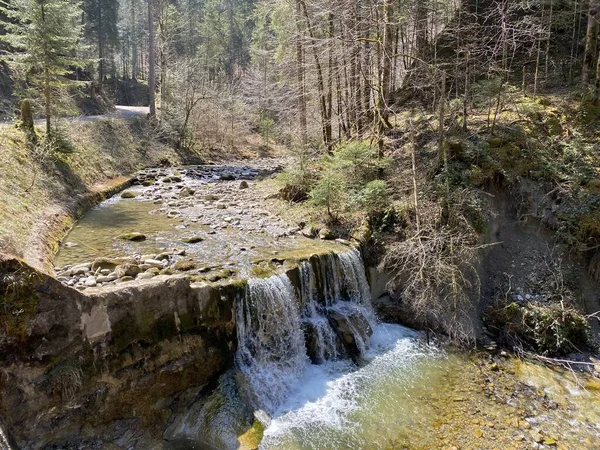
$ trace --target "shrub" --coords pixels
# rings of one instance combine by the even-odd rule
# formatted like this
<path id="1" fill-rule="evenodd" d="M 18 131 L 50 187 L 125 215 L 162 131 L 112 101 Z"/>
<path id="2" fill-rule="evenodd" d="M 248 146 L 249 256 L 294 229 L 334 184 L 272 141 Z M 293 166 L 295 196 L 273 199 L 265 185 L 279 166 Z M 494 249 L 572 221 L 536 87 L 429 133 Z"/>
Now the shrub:
<path id="1" fill-rule="evenodd" d="M 325 165 L 336 171 L 343 173 L 349 186 L 356 188 L 376 179 L 381 171 L 389 166 L 390 162 L 389 158 L 384 158 L 380 157 L 378 150 L 364 141 L 350 141 L 342 145 L 336 150 L 332 156 L 326 156 Z"/>
<path id="2" fill-rule="evenodd" d="M 348 195 L 346 185 L 343 174 L 328 168 L 323 174 L 319 181 L 315 184 L 310 192 L 310 196 L 313 203 L 317 206 L 326 208 L 327 213 L 331 219 L 337 219 L 337 214 L 347 204 Z"/>
<path id="3" fill-rule="evenodd" d="M 301 168 L 293 167 L 289 167 L 279 174 L 278 181 L 282 186 L 280 190 L 281 197 L 285 200 L 293 202 L 300 202 L 308 199 L 311 186 L 315 179 L 314 175 L 311 171 Z"/>
<path id="4" fill-rule="evenodd" d="M 391 199 L 390 190 L 387 182 L 383 180 L 375 180 L 366 184 L 362 190 L 358 193 L 357 198 L 359 204 L 367 213 L 372 214 L 379 213 L 385 210 L 390 205 Z"/>
<path id="5" fill-rule="evenodd" d="M 587 319 L 575 309 L 557 304 L 546 306 L 528 304 L 522 306 L 514 302 L 508 303 L 502 302 L 490 308 L 486 316 L 491 326 L 499 331 L 502 338 L 506 343 L 517 349 L 528 348 L 545 355 L 563 355 L 589 347 L 590 343 L 591 330 Z"/>

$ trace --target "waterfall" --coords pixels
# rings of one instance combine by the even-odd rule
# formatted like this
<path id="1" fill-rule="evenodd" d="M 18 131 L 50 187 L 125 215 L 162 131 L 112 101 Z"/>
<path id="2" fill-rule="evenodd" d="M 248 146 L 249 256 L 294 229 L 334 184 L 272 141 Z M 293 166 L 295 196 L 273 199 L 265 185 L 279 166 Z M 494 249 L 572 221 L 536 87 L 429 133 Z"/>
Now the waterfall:
<path id="1" fill-rule="evenodd" d="M 300 267 L 301 296 L 304 302 L 304 309 L 303 316 L 308 328 L 308 334 L 312 334 L 314 342 L 306 343 L 314 349 L 313 359 L 320 363 L 330 360 L 335 359 L 339 357 L 338 344 L 338 338 L 326 315 L 325 307 L 318 302 L 317 285 L 317 280 L 312 265 L 308 262 L 303 262 Z"/>
<path id="2" fill-rule="evenodd" d="M 1 425 L 0 428 L 0 450 L 12 450 L 12 448 L 4 431 Z"/>
<path id="3" fill-rule="evenodd" d="M 279 275 L 264 279 L 249 279 L 244 296 L 239 303 L 236 311 L 238 344 L 236 363 L 243 391 L 255 407 L 271 414 L 283 403 L 289 393 L 298 383 L 311 361 L 318 364 L 350 356 L 356 361 L 367 352 L 371 335 L 376 324 L 376 318 L 370 302 L 370 289 L 360 252 L 355 249 L 345 253 L 311 257 L 311 261 L 302 263 L 299 269 L 299 285 L 296 291 L 287 275 Z"/>
<path id="4" fill-rule="evenodd" d="M 268 412 L 272 413 L 285 398 L 289 391 L 299 379 L 308 361 L 300 313 L 292 284 L 286 274 L 263 279 L 251 279 L 248 283 L 245 295 L 237 309 L 237 325 L 238 347 L 236 358 L 237 367 L 243 379 L 243 385 L 254 405 Z"/>

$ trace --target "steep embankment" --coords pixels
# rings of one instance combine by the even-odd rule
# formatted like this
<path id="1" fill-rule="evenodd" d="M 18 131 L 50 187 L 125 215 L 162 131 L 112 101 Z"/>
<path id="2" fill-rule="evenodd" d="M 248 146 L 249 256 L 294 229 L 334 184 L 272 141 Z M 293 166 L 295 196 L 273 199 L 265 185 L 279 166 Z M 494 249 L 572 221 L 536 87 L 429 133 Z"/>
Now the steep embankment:
<path id="1" fill-rule="evenodd" d="M 131 175 L 137 170 L 145 166 L 198 161 L 197 155 L 177 152 L 161 142 L 157 133 L 141 117 L 127 120 L 104 119 L 88 122 L 69 123 L 64 132 L 64 143 L 52 147 L 40 145 L 35 147 L 28 144 L 22 132 L 10 126 L 0 127 L 0 251 L 21 257 L 40 270 L 49 271 L 51 267 L 49 258 L 57 242 L 77 218 L 94 204 L 126 186 Z M 60 147 L 63 151 L 54 150 Z"/>

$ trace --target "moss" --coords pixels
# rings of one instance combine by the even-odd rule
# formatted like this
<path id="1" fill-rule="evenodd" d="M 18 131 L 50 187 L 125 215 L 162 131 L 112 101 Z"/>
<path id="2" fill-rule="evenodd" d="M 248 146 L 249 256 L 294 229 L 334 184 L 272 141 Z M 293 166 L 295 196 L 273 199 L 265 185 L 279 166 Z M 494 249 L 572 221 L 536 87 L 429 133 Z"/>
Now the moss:
<path id="1" fill-rule="evenodd" d="M 132 199 L 137 197 L 137 193 L 130 191 L 125 191 L 121 194 L 121 198 L 126 199 Z"/>
<path id="2" fill-rule="evenodd" d="M 137 232 L 131 232 L 133 233 L 128 233 L 122 234 L 118 236 L 118 239 L 126 240 L 136 242 L 143 241 L 147 239 L 147 238 L 144 234 Z"/>
<path id="3" fill-rule="evenodd" d="M 184 238 L 183 237 L 182 242 L 192 244 L 199 243 L 204 241 L 204 238 L 199 236 L 193 236 L 191 237 Z"/>
<path id="4" fill-rule="evenodd" d="M 11 264 L 7 262 L 2 264 L 0 270 L 3 274 L 0 278 L 0 329 L 10 337 L 14 339 L 18 342 L 25 342 L 27 338 L 27 332 L 29 321 L 34 314 L 38 303 L 38 298 L 36 290 L 37 283 L 40 281 L 39 276 L 34 272 L 29 270 L 19 262 Z"/>
<path id="5" fill-rule="evenodd" d="M 181 260 L 183 261 L 178 261 L 173 265 L 174 270 L 179 271 L 190 271 L 196 268 L 196 264 L 194 262 Z"/>
<path id="6" fill-rule="evenodd" d="M 271 262 L 261 262 L 260 264 L 252 266 L 251 271 L 252 275 L 256 278 L 267 278 L 275 274 L 277 270 L 277 266 Z"/>
<path id="7" fill-rule="evenodd" d="M 258 449 L 263 438 L 265 429 L 263 425 L 257 420 L 255 420 L 251 428 L 245 433 L 238 438 L 240 445 L 242 450 L 253 450 Z"/>

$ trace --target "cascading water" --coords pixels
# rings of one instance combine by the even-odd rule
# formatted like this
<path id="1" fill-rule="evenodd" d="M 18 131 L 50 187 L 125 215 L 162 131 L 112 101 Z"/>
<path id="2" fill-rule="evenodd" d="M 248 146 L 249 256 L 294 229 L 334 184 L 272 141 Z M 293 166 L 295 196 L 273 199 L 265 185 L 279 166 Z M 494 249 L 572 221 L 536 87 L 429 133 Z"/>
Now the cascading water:
<path id="1" fill-rule="evenodd" d="M 285 400 L 289 392 L 299 381 L 310 361 L 321 363 L 338 359 L 347 353 L 356 358 L 368 351 L 368 339 L 377 322 L 370 301 L 370 290 L 359 250 L 353 250 L 340 255 L 329 254 L 312 261 L 318 266 L 316 271 L 311 262 L 304 262 L 300 268 L 299 299 L 295 294 L 291 281 L 285 274 L 263 279 L 251 279 L 237 310 L 238 351 L 236 357 L 237 368 L 243 380 L 242 386 L 254 406 L 273 414 Z"/>
<path id="2" fill-rule="evenodd" d="M 9 443 L 8 439 L 1 425 L 0 427 L 0 450 L 12 450 L 12 448 Z"/>
<path id="3" fill-rule="evenodd" d="M 237 310 L 237 325 L 238 347 L 236 358 L 237 367 L 243 379 L 242 386 L 255 406 L 271 413 L 284 401 L 288 393 L 300 377 L 309 360 L 307 355 L 301 318 L 293 287 L 288 277 L 283 274 L 265 279 L 250 279 L 244 296 Z"/>
<path id="4" fill-rule="evenodd" d="M 308 262 L 303 262 L 300 268 L 301 296 L 304 303 L 303 317 L 310 334 L 312 334 L 314 341 L 315 355 L 312 357 L 319 363 L 334 359 L 340 356 L 338 348 L 338 337 L 331 325 L 325 314 L 325 306 L 319 303 L 317 299 L 318 298 L 316 278 L 312 265 Z"/>

